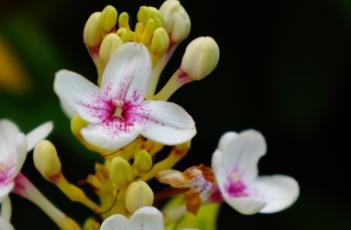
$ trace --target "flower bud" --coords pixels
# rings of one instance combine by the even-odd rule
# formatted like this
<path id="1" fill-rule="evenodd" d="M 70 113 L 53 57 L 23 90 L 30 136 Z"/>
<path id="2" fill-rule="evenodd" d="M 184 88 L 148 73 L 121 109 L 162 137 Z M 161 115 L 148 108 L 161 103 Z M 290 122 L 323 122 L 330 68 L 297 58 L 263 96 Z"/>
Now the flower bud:
<path id="1" fill-rule="evenodd" d="M 99 20 L 101 13 L 102 12 L 95 12 L 90 16 L 85 25 L 83 33 L 83 37 L 85 45 L 89 48 L 92 47 L 99 45 L 101 41 L 101 33 L 99 25 Z"/>
<path id="2" fill-rule="evenodd" d="M 133 167 L 135 170 L 137 175 L 139 175 L 139 176 L 147 172 L 151 169 L 152 165 L 152 159 L 149 153 L 144 150 L 141 150 L 141 151 L 137 153 L 134 159 L 134 162 Z"/>
<path id="3" fill-rule="evenodd" d="M 181 68 L 188 76 L 194 80 L 201 80 L 212 72 L 217 65 L 219 60 L 219 48 L 217 44 L 213 38 L 209 37 L 200 37 L 193 40 L 187 47 L 184 54 L 182 59 Z"/>
<path id="4" fill-rule="evenodd" d="M 51 181 L 54 177 L 59 175 L 61 174 L 61 170 L 62 168 L 60 160 L 58 157 L 57 152 L 55 147 L 51 142 L 47 140 L 44 140 L 37 144 L 34 150 L 33 155 L 34 164 L 36 168 L 45 179 Z"/>
<path id="5" fill-rule="evenodd" d="M 132 174 L 132 170 L 130 165 L 128 161 L 121 157 L 116 157 L 112 160 L 110 168 L 110 177 L 117 187 L 121 189 L 124 189 L 132 180 L 133 175 Z"/>
<path id="6" fill-rule="evenodd" d="M 148 184 L 143 181 L 136 181 L 132 183 L 131 183 L 127 189 L 126 194 L 126 201 L 125 199 L 126 204 L 126 208 L 130 214 L 131 213 L 132 213 L 138 209 L 145 206 L 152 206 L 154 198 L 154 196 L 153 192 L 149 186 Z"/>
<path id="7" fill-rule="evenodd" d="M 122 39 L 115 33 L 111 33 L 107 35 L 106 35 L 103 40 L 100 47 L 99 54 L 100 57 L 103 62 L 107 63 L 111 56 L 117 51 L 118 47 L 122 45 L 123 43 Z"/>
<path id="8" fill-rule="evenodd" d="M 168 48 L 170 43 L 168 34 L 163 27 L 158 27 L 154 32 L 151 42 L 151 50 L 156 54 L 163 54 Z"/>
<path id="9" fill-rule="evenodd" d="M 191 24 L 189 16 L 183 7 L 178 0 L 167 0 L 160 6 L 160 11 L 164 19 L 165 23 L 165 27 L 167 31 L 170 35 L 172 42 L 176 43 L 180 43 L 182 41 L 189 35 L 191 27 Z"/>
<path id="10" fill-rule="evenodd" d="M 105 7 L 101 13 L 100 17 L 99 18 L 99 25 L 102 30 L 108 33 L 109 32 L 115 27 L 117 20 L 117 15 L 118 15 L 117 11 L 113 6 L 109 5 Z"/>

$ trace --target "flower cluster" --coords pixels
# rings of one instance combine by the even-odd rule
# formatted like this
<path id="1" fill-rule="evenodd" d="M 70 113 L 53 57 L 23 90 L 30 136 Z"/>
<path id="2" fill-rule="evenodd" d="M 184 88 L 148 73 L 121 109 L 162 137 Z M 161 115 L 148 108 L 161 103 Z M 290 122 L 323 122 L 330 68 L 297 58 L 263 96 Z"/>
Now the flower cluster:
<path id="1" fill-rule="evenodd" d="M 9 120 L 0 120 L 0 194 L 1 208 L 0 229 L 12 229 L 10 222 L 11 206 L 7 195 L 11 192 L 26 198 L 38 205 L 62 230 L 84 229 L 88 230 L 141 229 L 157 230 L 166 229 L 199 229 L 201 221 L 207 223 L 208 229 L 216 229 L 215 224 L 219 204 L 225 202 L 242 214 L 271 213 L 281 211 L 295 202 L 299 193 L 298 183 L 292 178 L 284 175 L 258 176 L 257 163 L 266 152 L 266 143 L 262 134 L 254 130 L 248 130 L 240 133 L 228 132 L 221 137 L 217 148 L 213 155 L 211 167 L 204 165 L 192 166 L 182 172 L 174 169 L 175 165 L 187 155 L 196 132 L 195 122 L 185 109 L 169 100 L 174 93 L 185 84 L 205 78 L 214 70 L 219 60 L 219 47 L 212 37 L 199 37 L 190 42 L 186 48 L 180 65 L 164 86 L 159 87 L 159 80 L 163 70 L 180 43 L 186 39 L 190 32 L 191 22 L 187 13 L 178 0 L 166 0 L 159 9 L 147 6 L 140 7 L 137 16 L 137 23 L 132 28 L 129 24 L 129 16 L 125 11 L 119 14 L 113 6 L 107 6 L 100 12 L 93 13 L 86 22 L 83 34 L 84 43 L 97 69 L 96 83 L 91 82 L 79 74 L 66 70 L 60 70 L 55 74 L 54 89 L 66 114 L 70 118 L 72 132 L 79 142 L 89 150 L 102 156 L 103 161 L 95 162 L 95 173 L 81 180 L 90 186 L 99 199 L 97 202 L 90 198 L 81 187 L 70 182 L 65 177 L 56 147 L 49 140 L 43 140 L 53 128 L 51 123 L 44 124 L 26 136 Z M 33 149 L 34 165 L 44 179 L 56 186 L 70 200 L 85 206 L 94 212 L 95 216 L 88 218 L 82 226 L 59 210 L 38 191 L 20 171 L 27 153 Z M 155 180 L 164 185 L 164 189 L 158 190 L 152 187 L 149 180 Z M 160 161 L 158 153 L 169 151 L 168 155 Z M 169 198 L 168 203 L 162 207 L 158 204 Z"/>

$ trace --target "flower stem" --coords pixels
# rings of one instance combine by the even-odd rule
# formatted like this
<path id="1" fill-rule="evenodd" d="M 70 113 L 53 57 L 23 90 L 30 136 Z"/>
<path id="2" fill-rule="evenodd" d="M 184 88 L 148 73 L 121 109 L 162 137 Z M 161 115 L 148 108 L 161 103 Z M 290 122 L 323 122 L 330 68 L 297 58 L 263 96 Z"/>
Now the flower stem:
<path id="1" fill-rule="evenodd" d="M 13 191 L 16 194 L 31 201 L 46 213 L 56 224 L 60 229 L 65 230 L 81 230 L 80 226 L 72 219 L 65 214 L 55 206 L 35 187 L 23 174 L 19 174 L 15 179 L 15 187 Z"/>

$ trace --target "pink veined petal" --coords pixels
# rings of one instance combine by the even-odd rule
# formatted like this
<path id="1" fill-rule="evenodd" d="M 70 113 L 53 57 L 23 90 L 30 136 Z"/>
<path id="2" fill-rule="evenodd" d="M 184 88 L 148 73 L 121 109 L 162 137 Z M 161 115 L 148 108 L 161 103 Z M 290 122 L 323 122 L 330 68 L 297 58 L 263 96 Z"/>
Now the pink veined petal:
<path id="1" fill-rule="evenodd" d="M 256 181 L 253 183 L 253 187 L 257 190 L 259 194 L 261 194 L 266 202 L 266 206 L 259 212 L 262 213 L 271 213 L 278 212 L 287 208 L 295 202 L 299 195 L 299 186 L 296 180 L 291 177 L 283 175 L 275 175 L 271 176 L 262 176 L 258 177 Z"/>
<path id="2" fill-rule="evenodd" d="M 9 221 L 7 221 L 4 219 L 0 217 L 0 224 L 1 228 L 0 229 L 3 230 L 14 230 L 13 226 L 11 225 Z"/>
<path id="3" fill-rule="evenodd" d="M 248 197 L 243 197 L 233 198 L 229 199 L 224 197 L 225 201 L 233 208 L 240 213 L 246 215 L 253 215 L 263 209 L 266 204 L 266 203 L 261 197 L 257 196 L 246 196 Z"/>
<path id="4" fill-rule="evenodd" d="M 1 183 L 0 181 L 0 203 L 5 199 L 12 190 L 14 187 L 14 182 L 12 181 L 10 181 L 6 183 Z"/>
<path id="5" fill-rule="evenodd" d="M 145 207 L 138 209 L 132 216 L 129 221 L 129 226 L 128 230 L 164 230 L 164 226 L 163 217 L 160 211 L 157 209 L 153 207 Z"/>
<path id="6" fill-rule="evenodd" d="M 227 172 L 230 171 L 237 171 L 240 175 L 241 179 L 247 184 L 249 184 L 256 178 L 258 173 L 258 169 L 257 165 L 259 160 L 266 152 L 266 145 L 265 140 L 262 134 L 254 130 L 247 130 L 239 133 L 237 137 L 232 140 L 222 152 L 221 157 L 219 161 L 220 166 L 214 166 L 221 168 Z"/>
<path id="7" fill-rule="evenodd" d="M 125 216 L 118 214 L 111 216 L 105 220 L 103 222 L 100 228 L 100 230 L 119 230 L 117 229 L 125 230 L 129 230 L 128 225 L 128 220 Z"/>
<path id="8" fill-rule="evenodd" d="M 54 84 L 54 90 L 62 102 L 61 103 L 65 105 L 74 110 L 85 120 L 89 122 L 99 122 L 100 118 L 94 115 L 94 111 L 100 108 L 95 108 L 94 104 L 97 99 L 99 95 L 99 88 L 79 74 L 66 70 L 61 70 L 56 73 Z"/>
<path id="9" fill-rule="evenodd" d="M 12 207 L 11 202 L 9 196 L 8 196 L 4 198 L 1 203 L 1 211 L 0 218 L 3 218 L 3 220 L 8 221 L 10 221 L 12 213 Z M 0 226 L 2 226 L 1 224 L 0 222 Z"/>
<path id="10" fill-rule="evenodd" d="M 190 140 L 196 134 L 196 130 L 194 121 L 190 115 L 181 107 L 173 103 L 162 101 L 144 101 L 143 107 L 144 115 L 147 119 L 142 120 L 143 129 L 142 131 L 142 135 L 147 138 L 163 144 L 169 145 L 173 145 L 183 143 Z"/>
<path id="11" fill-rule="evenodd" d="M 47 122 L 43 124 L 36 128 L 26 135 L 27 143 L 27 151 L 31 151 L 35 146 L 37 144 L 42 140 L 46 138 L 49 135 L 53 128 L 53 123 L 51 122 Z"/>
<path id="12" fill-rule="evenodd" d="M 103 74 L 102 83 L 102 93 L 104 98 L 105 98 L 123 101 L 128 100 L 138 100 L 143 99 L 148 87 L 152 69 L 151 60 L 149 53 L 143 44 L 130 42 L 119 47 L 116 53 L 110 59 Z"/>
<path id="13" fill-rule="evenodd" d="M 134 140 L 140 133 L 140 126 L 136 124 L 125 129 L 120 129 L 117 125 L 111 124 L 107 125 L 99 124 L 94 125 L 92 124 L 86 128 L 82 129 L 81 133 L 84 139 L 91 144 L 97 147 L 108 150 L 116 150 L 120 148 L 125 146 Z"/>
<path id="14" fill-rule="evenodd" d="M 15 152 L 16 145 L 15 140 L 16 135 L 20 133 L 20 131 L 16 125 L 11 121 L 6 119 L 1 119 L 0 122 L 0 153 L 1 155 L 13 153 Z"/>

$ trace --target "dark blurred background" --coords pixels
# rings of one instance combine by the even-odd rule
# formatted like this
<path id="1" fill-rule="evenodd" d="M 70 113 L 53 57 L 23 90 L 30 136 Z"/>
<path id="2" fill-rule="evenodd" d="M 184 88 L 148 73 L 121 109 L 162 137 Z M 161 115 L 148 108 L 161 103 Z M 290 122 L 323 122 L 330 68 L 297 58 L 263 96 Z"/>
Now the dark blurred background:
<path id="1" fill-rule="evenodd" d="M 179 64 L 186 43 L 197 36 L 208 35 L 216 39 L 221 49 L 221 58 L 218 67 L 207 79 L 184 87 L 171 99 L 186 108 L 197 122 L 198 134 L 194 140 L 191 153 L 179 167 L 183 169 L 195 163 L 204 162 L 208 164 L 221 134 L 228 130 L 239 131 L 250 128 L 260 130 L 267 137 L 268 153 L 260 163 L 260 171 L 265 174 L 281 173 L 291 175 L 300 182 L 301 194 L 297 203 L 288 210 L 272 215 L 241 216 L 226 205 L 222 205 L 217 229 L 351 229 L 349 162 L 350 114 L 346 110 L 350 92 L 351 60 L 351 0 L 287 0 L 247 1 L 243 0 L 221 1 L 200 1 L 182 0 L 192 20 L 192 32 L 184 44 L 180 46 L 164 74 L 165 80 Z M 113 4 L 119 12 L 128 11 L 133 19 L 140 5 L 160 6 L 162 1 L 143 1 L 133 0 L 105 1 L 101 0 L 87 1 L 53 0 L 49 1 L 27 0 L 0 0 L 0 118 L 11 118 L 26 132 L 45 120 L 54 120 L 55 131 L 50 138 L 58 147 L 66 175 L 75 184 L 93 170 L 93 163 L 98 157 L 83 149 L 73 137 L 69 130 L 69 122 L 62 112 L 52 89 L 54 75 L 57 70 L 65 68 L 78 72 L 92 80 L 96 78 L 95 68 L 86 51 L 82 41 L 82 32 L 85 21 L 92 12 L 101 10 L 108 4 Z M 40 210 L 30 203 L 12 195 L 13 207 L 13 223 L 16 229 L 57 229 Z M 73 205 L 53 186 L 45 182 L 34 169 L 30 156 L 23 170 L 39 188 L 62 209 L 81 222 L 90 214 L 79 205 Z"/>

